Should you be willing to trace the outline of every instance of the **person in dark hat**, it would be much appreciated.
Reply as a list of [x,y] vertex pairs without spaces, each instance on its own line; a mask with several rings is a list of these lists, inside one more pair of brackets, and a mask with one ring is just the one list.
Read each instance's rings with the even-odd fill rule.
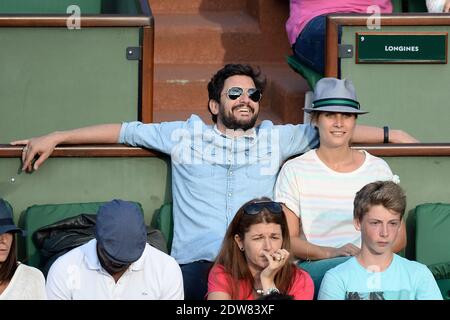
[[160,300],[183,299],[183,282],[180,268],[173,258],[147,244],[147,233],[143,215],[140,209],[135,203],[121,200],[113,200],[99,207],[96,222],[95,239],[81,246],[70,251],[57,259],[50,269],[47,278],[47,293],[49,299],[64,299],[68,300],[89,299],[107,299]]
[[[291,237],[292,253],[299,259],[299,266],[309,272],[314,281],[316,294],[324,275],[327,270],[343,262],[360,251],[361,235],[353,226],[353,200],[356,192],[368,183],[380,180],[394,180],[398,179],[383,159],[375,157],[364,150],[355,150],[350,147],[358,116],[368,112],[362,110],[357,99],[353,83],[348,79],[324,78],[317,82],[311,107],[305,109],[311,116],[311,122],[318,130],[320,142],[319,147],[287,162],[280,171],[275,189],[275,200],[284,203]],[[406,231],[403,222],[393,248],[397,252],[406,247]]]
[[4,200],[0,198],[0,300],[39,300],[46,299],[45,283],[45,279],[41,271],[33,267],[27,266],[17,261],[16,248],[16,234],[25,235],[24,231],[15,225],[13,219],[13,212],[11,206]]

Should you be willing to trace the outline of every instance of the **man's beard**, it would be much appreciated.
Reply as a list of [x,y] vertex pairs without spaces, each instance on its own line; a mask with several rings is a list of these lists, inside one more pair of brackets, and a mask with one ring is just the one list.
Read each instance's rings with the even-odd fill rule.
[[219,116],[224,126],[228,129],[237,130],[242,129],[240,130],[246,131],[254,127],[257,120],[258,114],[254,112],[254,108],[247,106],[251,111],[253,115],[250,119],[246,119],[238,120],[234,115],[234,111],[244,105],[238,105],[233,107],[229,115],[225,113],[225,109],[223,105],[219,105]]

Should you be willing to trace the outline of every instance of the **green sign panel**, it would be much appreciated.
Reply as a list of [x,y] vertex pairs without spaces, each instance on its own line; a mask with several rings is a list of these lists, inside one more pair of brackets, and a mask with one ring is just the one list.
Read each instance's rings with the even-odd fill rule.
[[446,32],[420,33],[356,33],[356,63],[440,63],[447,64],[447,39],[448,35]]

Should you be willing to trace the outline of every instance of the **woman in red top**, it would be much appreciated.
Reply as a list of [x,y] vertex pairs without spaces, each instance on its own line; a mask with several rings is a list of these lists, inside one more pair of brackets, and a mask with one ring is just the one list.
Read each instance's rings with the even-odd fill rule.
[[290,248],[289,233],[285,216],[280,203],[274,202],[267,198],[263,198],[248,202],[240,208],[228,228],[220,251],[209,274],[207,300],[226,300],[233,299],[246,300],[259,299],[265,295],[277,293],[284,296],[289,296],[297,300],[312,300],[314,292],[313,282],[308,273],[295,266],[291,261],[289,252]]

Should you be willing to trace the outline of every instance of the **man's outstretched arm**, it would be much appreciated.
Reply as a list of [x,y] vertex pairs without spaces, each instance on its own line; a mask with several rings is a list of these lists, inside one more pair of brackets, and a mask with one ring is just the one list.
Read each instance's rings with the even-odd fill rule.
[[[10,142],[13,145],[25,145],[22,155],[22,170],[29,172],[37,170],[40,166],[51,154],[56,146],[60,144],[84,144],[107,143],[118,143],[121,128],[121,124],[104,124],[64,131],[57,131],[43,136]],[[37,158],[33,165],[33,160],[37,155]]]

